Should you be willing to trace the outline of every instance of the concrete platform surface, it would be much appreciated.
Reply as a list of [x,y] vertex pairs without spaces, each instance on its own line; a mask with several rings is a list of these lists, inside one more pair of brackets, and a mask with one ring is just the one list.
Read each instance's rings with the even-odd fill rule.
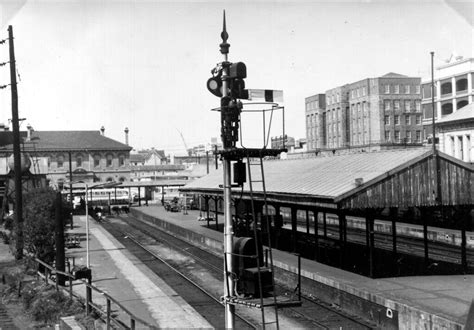
[[[90,217],[89,224],[89,248],[90,264],[92,272],[92,284],[108,294],[120,303],[132,313],[149,324],[159,328],[211,328],[212,326],[188,304],[170,287],[159,277],[151,271],[127,250],[104,229]],[[75,258],[75,264],[86,265],[86,216],[75,216],[73,230],[67,230],[69,234],[81,235],[81,247],[68,249],[66,253],[66,257]],[[93,291],[93,302],[106,308],[106,301],[103,296]],[[84,285],[76,284],[73,289],[84,298],[86,291]],[[113,311],[118,310],[117,306],[112,304]],[[137,328],[144,328],[137,321]],[[125,320],[128,325],[130,320]]]
[[[400,329],[414,325],[427,329],[444,328],[459,328],[465,324],[470,306],[474,296],[474,275],[424,276],[419,276],[373,279],[332,267],[310,260],[302,259],[302,276],[366,300],[380,305],[398,312]],[[198,211],[178,212],[174,213],[165,211],[161,206],[138,207],[133,210],[169,223],[168,228],[172,231],[180,231],[176,227],[191,231],[199,236],[192,238],[214,249],[222,248],[223,234],[213,230],[216,224],[212,221],[208,229],[206,221],[197,221],[202,214]],[[297,268],[297,259],[294,255],[281,251],[273,250],[274,265],[285,270],[296,272]],[[223,216],[217,222],[223,223]]]

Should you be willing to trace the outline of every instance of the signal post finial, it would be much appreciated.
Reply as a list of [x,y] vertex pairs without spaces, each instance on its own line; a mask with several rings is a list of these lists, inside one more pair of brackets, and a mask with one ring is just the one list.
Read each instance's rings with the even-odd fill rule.
[[223,30],[221,33],[221,37],[223,41],[220,45],[220,52],[225,55],[229,53],[229,50],[230,44],[226,42],[229,36],[226,30],[226,24],[225,9],[223,12]]

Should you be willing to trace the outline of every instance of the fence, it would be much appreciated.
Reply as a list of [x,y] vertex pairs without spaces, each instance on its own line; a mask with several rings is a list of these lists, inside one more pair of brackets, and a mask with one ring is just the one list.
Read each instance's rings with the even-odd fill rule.
[[[149,329],[154,329],[156,327],[141,319],[135,316],[125,307],[112,297],[98,288],[92,285],[91,280],[92,280],[89,269],[89,275],[86,282],[85,278],[80,280],[84,285],[86,289],[86,299],[85,303],[86,309],[86,315],[89,315],[93,309],[100,315],[101,319],[105,319],[106,329],[111,329],[112,323],[120,329],[135,329],[137,323]],[[55,284],[56,290],[59,290],[60,286],[58,283],[58,276],[64,276],[68,280],[68,290],[70,299],[77,297],[74,293],[72,287],[72,282],[77,279],[76,276],[69,272],[60,271],[48,264],[34,257],[34,261],[39,265],[44,266],[44,274],[38,271],[38,275],[44,279],[47,285],[51,279]],[[129,317],[130,323],[129,327],[126,325],[112,314],[112,303],[118,307]],[[106,300],[106,309],[104,313],[101,306],[92,302],[92,290],[103,296]],[[52,275],[55,275],[55,280],[52,280]]]

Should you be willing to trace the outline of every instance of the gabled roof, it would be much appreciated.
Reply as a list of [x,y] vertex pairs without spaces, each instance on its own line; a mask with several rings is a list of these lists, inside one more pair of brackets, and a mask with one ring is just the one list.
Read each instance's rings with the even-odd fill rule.
[[436,121],[436,123],[445,123],[464,120],[474,120],[474,103],[471,103],[459,109],[455,112]]
[[146,154],[140,153],[131,153],[129,159],[131,163],[138,162],[145,162],[146,158]]
[[[125,144],[104,136],[98,131],[33,131],[31,135],[31,142],[25,142],[24,145],[23,150],[45,151],[90,150],[130,151],[132,148]],[[1,132],[10,134],[4,134],[4,139],[0,138],[0,145],[2,145],[4,150],[12,150],[12,132]],[[21,132],[22,141],[26,139],[26,132]],[[5,140],[5,144],[1,143]]]
[[[363,182],[367,182],[414,158],[426,153],[430,149],[418,148],[417,149],[351,154],[301,159],[264,161],[266,192],[284,192],[289,194],[310,195],[330,198],[334,198],[356,187],[354,178],[361,178]],[[220,169],[213,171],[208,175],[189,184],[185,188],[218,188],[222,183],[222,173]],[[244,190],[249,188],[246,183]]]
[[[337,204],[381,184],[388,177],[392,178],[421,162],[432,158],[432,150],[428,148],[418,148],[414,149],[404,149],[366,153],[351,154],[301,159],[264,161],[266,193],[269,199],[299,203],[323,203],[329,207],[333,207]],[[214,193],[223,191],[218,185],[222,185],[223,178],[221,168],[185,186],[182,190]],[[472,173],[473,169],[469,164],[443,156],[443,157],[460,170]],[[262,191],[262,185],[254,182],[253,190],[258,193]],[[426,170],[420,170],[426,176],[418,180],[429,180],[429,173],[425,174]],[[248,181],[243,188],[243,195],[249,191]],[[424,184],[429,191],[428,183],[420,181],[420,185]],[[417,185],[417,189],[424,189],[411,181],[409,185]],[[464,182],[463,186],[470,185],[471,176],[468,182]],[[380,201],[380,205],[387,204],[386,200]],[[259,177],[260,173],[253,173],[253,177]],[[391,194],[398,194],[396,190],[391,190]]]

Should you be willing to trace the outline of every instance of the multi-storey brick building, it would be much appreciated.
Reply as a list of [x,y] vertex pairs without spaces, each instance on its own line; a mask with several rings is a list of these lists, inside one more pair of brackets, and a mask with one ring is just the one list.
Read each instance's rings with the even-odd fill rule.
[[422,143],[422,121],[420,87],[420,78],[406,76],[394,73],[390,73],[381,77],[369,78],[329,90],[325,93],[325,100],[326,106],[324,110],[320,109],[314,127],[307,124],[311,122],[308,118],[308,102],[310,98],[306,99],[306,106],[307,140],[311,136],[316,136],[320,140],[308,145],[308,150],[327,149],[362,148],[383,148],[409,144],[417,145]]
[[[473,102],[474,90],[474,58],[465,59],[461,56],[452,55],[443,65],[437,67],[434,73],[434,91],[435,119],[439,120],[454,113],[459,109]],[[430,76],[423,79],[422,84],[422,99],[423,123],[425,138],[432,134],[432,118],[433,114],[432,105],[432,94],[431,96],[432,80]]]
[[321,148],[321,144],[326,144],[325,136],[321,133],[323,132],[320,128],[323,118],[323,114],[325,111],[325,94],[316,94],[305,99],[306,128],[306,137],[308,150],[312,150]]

